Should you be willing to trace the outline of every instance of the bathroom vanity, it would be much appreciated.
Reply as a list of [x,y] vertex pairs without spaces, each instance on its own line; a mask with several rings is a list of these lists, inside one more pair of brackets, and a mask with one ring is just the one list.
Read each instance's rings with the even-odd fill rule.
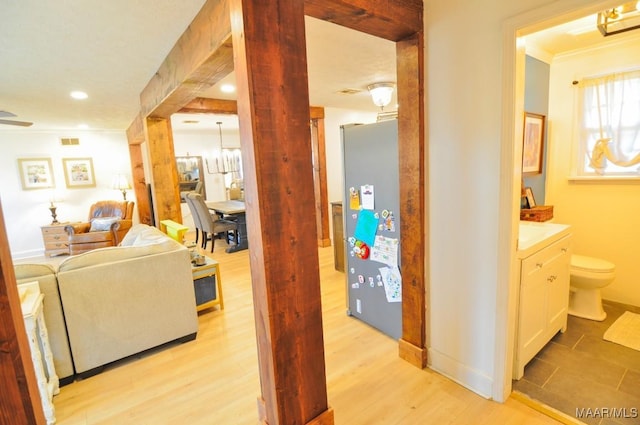
[[520,284],[518,290],[518,313],[516,333],[516,347],[514,359],[514,379],[520,379],[523,375],[525,366],[550,340],[560,329],[563,333],[566,329],[569,295],[571,244],[570,226],[556,223],[520,222],[519,230],[518,251]]

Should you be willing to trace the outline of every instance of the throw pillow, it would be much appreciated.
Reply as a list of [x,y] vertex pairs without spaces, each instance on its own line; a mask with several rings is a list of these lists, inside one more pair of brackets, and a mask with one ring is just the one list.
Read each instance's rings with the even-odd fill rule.
[[120,220],[120,217],[106,217],[102,218],[95,218],[91,220],[90,232],[99,231],[106,231],[110,230],[112,224]]

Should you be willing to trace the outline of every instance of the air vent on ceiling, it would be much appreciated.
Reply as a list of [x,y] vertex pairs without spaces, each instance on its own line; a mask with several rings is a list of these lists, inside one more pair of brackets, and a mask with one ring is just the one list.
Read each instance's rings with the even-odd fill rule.
[[361,92],[361,90],[357,89],[352,89],[346,88],[348,89],[342,89],[337,92],[337,93],[341,94],[350,95],[355,94]]
[[61,138],[61,143],[63,146],[78,145],[79,145],[79,139],[77,138]]

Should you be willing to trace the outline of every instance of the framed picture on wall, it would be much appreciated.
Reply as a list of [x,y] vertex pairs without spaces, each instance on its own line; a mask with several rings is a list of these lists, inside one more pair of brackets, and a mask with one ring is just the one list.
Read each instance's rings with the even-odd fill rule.
[[65,178],[67,188],[82,188],[95,187],[96,185],[93,166],[91,158],[62,158]]
[[54,187],[54,179],[52,169],[51,158],[19,158],[18,162],[23,191],[24,190],[41,189]]
[[537,205],[536,204],[532,189],[530,187],[526,187],[525,189],[525,193],[527,206],[529,209],[533,208]]
[[522,173],[526,175],[538,174],[542,174],[542,167],[543,163],[545,116],[543,115],[526,112],[524,120],[524,130],[522,160]]

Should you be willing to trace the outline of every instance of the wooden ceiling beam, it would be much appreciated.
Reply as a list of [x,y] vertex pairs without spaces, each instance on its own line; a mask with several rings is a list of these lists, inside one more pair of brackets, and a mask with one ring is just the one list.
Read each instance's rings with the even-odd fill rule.
[[140,95],[141,107],[141,116],[146,117],[168,118],[196,97],[205,89],[212,86],[233,71],[233,53],[229,7],[229,0],[207,1],[189,26],[182,35]]
[[237,100],[229,100],[206,98],[199,97],[194,99],[182,107],[179,111],[181,113],[200,113],[223,114],[237,114]]
[[134,145],[141,144],[145,141],[144,130],[144,118],[139,113],[126,131],[127,138],[129,145]]
[[399,41],[423,30],[423,0],[379,0],[375,1],[365,0],[305,0],[305,11],[306,15],[343,26],[392,41]]
[[[237,101],[233,100],[216,99],[199,97],[194,99],[181,108],[178,112],[183,113],[200,113],[223,114],[237,114],[238,109],[237,106]],[[324,119],[324,108],[320,107],[310,106],[310,119]]]

